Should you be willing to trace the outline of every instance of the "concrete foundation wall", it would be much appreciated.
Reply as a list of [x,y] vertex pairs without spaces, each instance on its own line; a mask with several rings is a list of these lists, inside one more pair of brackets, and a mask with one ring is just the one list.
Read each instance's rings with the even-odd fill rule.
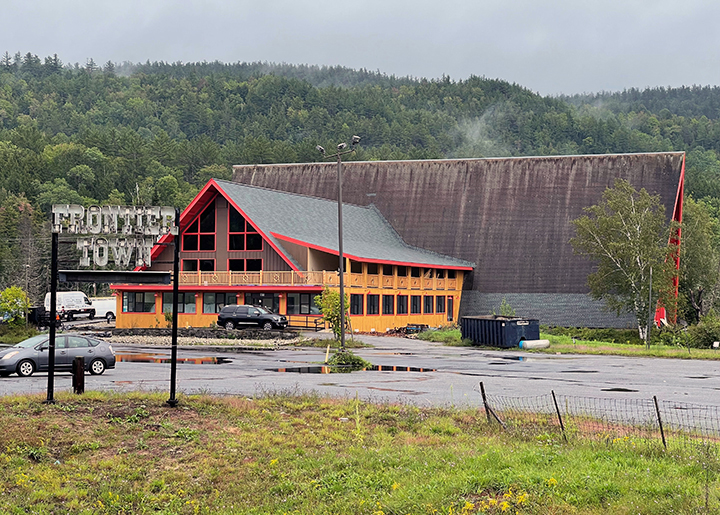
[[603,303],[595,300],[586,294],[571,294],[553,293],[549,294],[519,293],[486,293],[465,290],[462,294],[460,316],[488,315],[493,313],[500,314],[500,307],[504,298],[515,311],[517,316],[539,319],[541,325],[569,327],[636,328],[636,322],[632,315],[616,316],[614,312],[610,312],[605,309]]

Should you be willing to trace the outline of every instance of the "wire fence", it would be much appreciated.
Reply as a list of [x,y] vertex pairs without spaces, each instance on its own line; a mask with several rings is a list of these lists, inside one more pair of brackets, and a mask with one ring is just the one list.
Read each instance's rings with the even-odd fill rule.
[[589,439],[608,443],[639,439],[660,444],[665,447],[712,443],[720,443],[720,406],[711,406],[672,401],[664,401],[656,399],[616,399],[559,395],[552,391],[548,394],[524,397],[512,397],[488,394],[481,381],[480,390],[489,422],[497,424],[507,431],[526,431],[556,433],[566,440],[573,438]]

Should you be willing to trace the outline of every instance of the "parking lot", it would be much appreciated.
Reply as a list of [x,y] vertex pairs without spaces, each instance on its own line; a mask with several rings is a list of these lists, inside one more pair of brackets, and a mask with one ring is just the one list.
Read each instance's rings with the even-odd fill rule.
[[[325,360],[325,349],[281,347],[276,350],[232,351],[207,347],[180,348],[176,390],[181,393],[203,393],[250,396],[273,392],[317,392],[323,395],[358,397],[370,400],[428,405],[478,406],[482,404],[478,386],[481,380],[490,395],[529,396],[545,394],[553,390],[558,394],[608,398],[650,398],[716,405],[720,383],[720,362],[710,361],[597,356],[533,354],[516,350],[492,351],[464,347],[456,348],[407,338],[362,336],[362,340],[375,347],[354,351],[375,365],[379,365],[382,370],[325,374],[319,365]],[[170,347],[143,347],[114,343],[119,360],[116,368],[98,376],[85,377],[87,390],[132,391],[169,391]],[[20,378],[15,375],[0,379],[0,394],[46,392],[48,374],[38,373],[29,378]],[[58,373],[55,382],[55,391],[71,391],[71,374]]]

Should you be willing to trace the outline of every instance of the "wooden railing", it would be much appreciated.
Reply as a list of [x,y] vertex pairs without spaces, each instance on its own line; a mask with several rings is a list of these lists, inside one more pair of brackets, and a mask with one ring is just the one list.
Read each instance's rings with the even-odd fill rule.
[[[180,284],[184,286],[317,286],[339,286],[339,273],[331,271],[311,271],[307,272],[281,271],[235,272],[221,271],[213,272],[180,272]],[[455,290],[457,285],[457,279],[424,278],[395,276],[355,274],[345,272],[345,285],[350,288],[406,289],[427,290]]]

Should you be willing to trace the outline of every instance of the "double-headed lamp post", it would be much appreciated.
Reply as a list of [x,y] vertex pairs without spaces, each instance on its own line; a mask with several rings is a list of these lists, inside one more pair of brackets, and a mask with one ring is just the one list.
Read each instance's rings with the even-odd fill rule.
[[315,148],[327,159],[331,159],[336,158],[337,165],[338,185],[338,241],[339,263],[340,324],[340,341],[341,349],[345,349],[345,309],[344,302],[345,298],[344,289],[344,264],[343,241],[342,193],[342,156],[354,152],[357,145],[360,141],[360,137],[355,135],[351,140],[351,145],[349,149],[347,143],[341,143],[337,145],[337,153],[330,155],[326,155],[325,149],[319,145]]

